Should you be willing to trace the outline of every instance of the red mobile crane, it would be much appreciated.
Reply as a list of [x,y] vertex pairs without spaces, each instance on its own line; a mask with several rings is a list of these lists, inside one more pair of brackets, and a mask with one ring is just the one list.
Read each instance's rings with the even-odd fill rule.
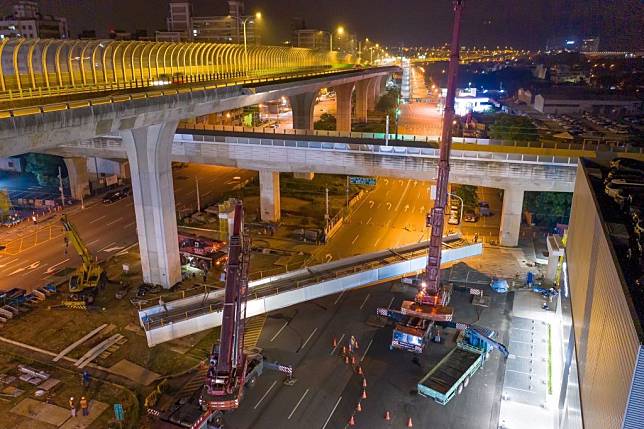
[[425,280],[421,285],[421,289],[416,297],[416,302],[421,305],[428,305],[434,307],[446,307],[449,302],[451,291],[448,287],[442,286],[440,282],[440,271],[442,244],[442,237],[444,229],[444,216],[448,198],[449,166],[449,161],[452,139],[452,123],[455,114],[454,110],[458,68],[460,57],[460,34],[463,0],[454,0],[454,23],[451,44],[451,50],[448,71],[448,83],[443,120],[442,133],[438,166],[438,172],[435,204],[431,212],[427,217],[427,227],[431,227],[431,232],[425,276]]

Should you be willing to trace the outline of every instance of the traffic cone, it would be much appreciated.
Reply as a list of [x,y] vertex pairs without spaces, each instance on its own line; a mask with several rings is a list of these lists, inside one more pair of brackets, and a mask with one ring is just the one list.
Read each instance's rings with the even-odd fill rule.
[[384,419],[388,421],[392,420],[391,419],[391,416],[389,411],[386,411],[385,414]]
[[361,402],[358,402],[356,409],[356,411],[360,412],[362,411]]
[[335,337],[333,337],[332,347],[335,348],[337,347],[337,338]]
[[363,375],[363,371],[361,366],[358,366],[357,369],[357,374],[359,375]]
[[348,355],[345,355],[344,362],[345,360],[345,364],[349,364],[349,359]]
[[367,396],[366,389],[363,389],[361,399],[367,399]]
[[351,358],[351,363],[352,365],[356,365],[356,358],[357,357],[353,356]]
[[349,420],[349,426],[355,426],[356,422],[355,424],[355,419],[353,415],[352,415]]
[[367,387],[367,383],[366,378],[363,378],[362,385],[363,388],[366,388]]
[[343,355],[347,355],[347,351],[346,346],[342,346],[342,353]]
[[413,426],[412,418],[410,416],[407,423],[407,427],[410,428],[414,427]]

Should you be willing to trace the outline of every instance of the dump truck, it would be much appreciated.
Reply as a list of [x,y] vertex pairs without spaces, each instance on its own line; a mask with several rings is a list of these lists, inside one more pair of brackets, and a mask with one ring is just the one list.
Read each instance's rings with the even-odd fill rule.
[[456,346],[417,383],[417,390],[419,395],[429,398],[442,405],[446,405],[453,397],[462,393],[463,389],[467,387],[471,378],[484,364],[489,357],[492,349],[496,348],[507,358],[508,354],[507,347],[493,339],[496,333],[491,330],[477,326],[457,323],[449,324],[444,323],[440,326],[463,328],[459,333]]

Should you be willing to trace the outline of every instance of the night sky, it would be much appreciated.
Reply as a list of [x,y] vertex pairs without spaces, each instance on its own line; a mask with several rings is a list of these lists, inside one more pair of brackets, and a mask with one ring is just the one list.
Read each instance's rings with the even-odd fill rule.
[[[511,45],[516,47],[536,49],[544,47],[548,38],[557,37],[601,35],[601,49],[621,49],[644,50],[644,0],[466,0],[464,23],[463,44],[481,46]],[[263,11],[266,40],[276,43],[289,38],[290,18],[294,16],[304,17],[309,28],[328,28],[343,23],[349,31],[393,45],[440,45],[448,40],[451,21],[449,0],[246,0],[247,13],[257,10]],[[68,17],[72,38],[83,29],[96,29],[99,36],[105,36],[111,27],[131,31],[140,27],[152,31],[165,28],[168,0],[40,0],[42,11]],[[193,0],[195,15],[219,15],[227,13],[226,0]],[[6,6],[10,0],[0,0],[0,7]]]

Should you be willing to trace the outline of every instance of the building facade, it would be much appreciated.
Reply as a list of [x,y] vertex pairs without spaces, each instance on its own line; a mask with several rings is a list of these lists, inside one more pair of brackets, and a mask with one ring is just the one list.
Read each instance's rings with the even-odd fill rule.
[[313,29],[299,29],[293,31],[291,43],[293,47],[323,50],[329,50],[330,46],[330,33],[326,31]]
[[36,39],[37,38],[44,39],[48,38],[59,39],[65,39],[69,37],[69,32],[66,18],[49,15],[44,15],[40,13],[38,3],[34,1],[20,0],[15,3],[13,7],[13,14],[4,18],[0,19],[0,37]]
[[[611,209],[612,202],[603,193],[603,174],[600,166],[581,158],[577,174],[561,285],[564,319],[570,321],[568,328],[564,327],[564,352],[566,360],[560,405],[560,428],[609,429],[630,429],[641,428],[644,421],[644,335],[642,329],[642,292],[622,268],[623,250],[615,244],[614,237],[620,222]],[[583,416],[583,427],[578,421]]]
[[545,91],[534,96],[534,107],[538,112],[549,114],[574,114],[586,112],[598,114],[609,114],[614,113],[623,114],[636,113],[642,111],[642,101],[635,98],[609,94],[594,94],[581,91]]

